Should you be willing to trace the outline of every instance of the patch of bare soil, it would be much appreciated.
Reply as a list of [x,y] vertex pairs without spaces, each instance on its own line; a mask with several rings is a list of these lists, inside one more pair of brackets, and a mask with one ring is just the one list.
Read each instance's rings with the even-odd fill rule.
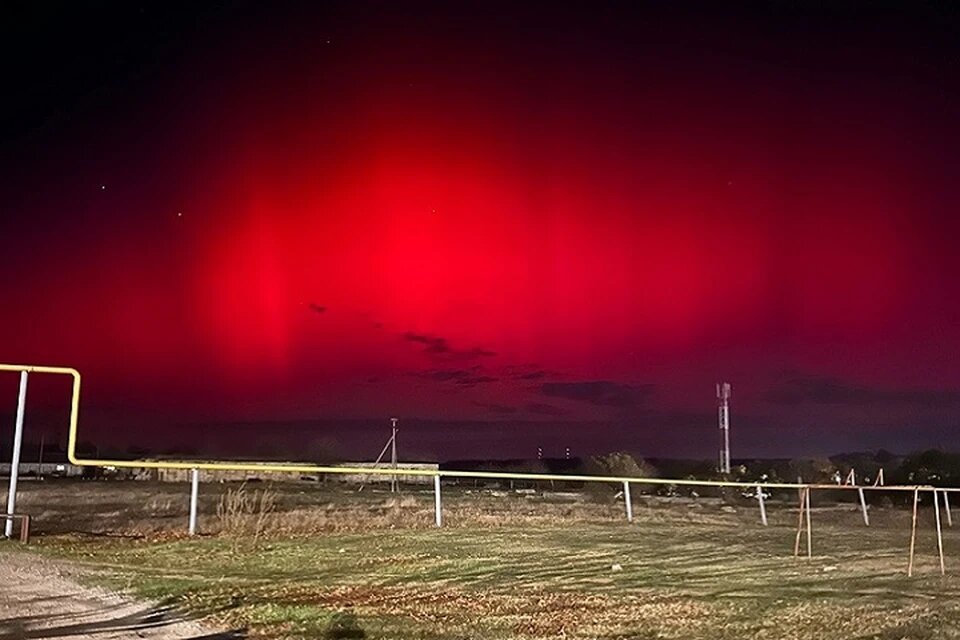
[[242,637],[240,632],[219,633],[189,619],[168,605],[139,602],[109,591],[82,585],[77,580],[84,570],[68,563],[17,551],[0,551],[0,640],[21,640],[45,638],[69,638],[73,640],[141,639],[152,640],[213,640]]

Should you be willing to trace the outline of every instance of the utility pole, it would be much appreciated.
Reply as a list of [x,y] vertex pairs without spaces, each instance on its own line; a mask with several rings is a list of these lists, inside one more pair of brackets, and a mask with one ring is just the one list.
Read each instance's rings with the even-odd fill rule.
[[729,401],[731,394],[731,385],[728,383],[720,383],[716,384],[718,404],[718,416],[719,428],[721,432],[722,442],[719,459],[719,472],[725,474],[730,474],[731,470],[729,428]]
[[394,473],[392,477],[391,486],[391,492],[398,492],[398,477],[396,473],[398,468],[397,449],[397,442],[396,444],[398,418],[391,418],[392,431],[391,440],[391,462]]
[[40,440],[38,462],[38,475],[39,479],[43,480],[43,466],[44,440],[44,436],[45,435],[41,434]]

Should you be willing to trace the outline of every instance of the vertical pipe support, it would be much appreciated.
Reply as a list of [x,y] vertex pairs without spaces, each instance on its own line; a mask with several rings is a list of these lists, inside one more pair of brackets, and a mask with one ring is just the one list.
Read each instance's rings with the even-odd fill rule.
[[28,374],[26,370],[21,371],[15,429],[8,490],[7,511],[4,533],[6,538],[11,538],[13,534],[13,516],[15,512],[17,488],[22,444],[22,437],[25,409]]
[[909,552],[908,571],[908,577],[912,577],[914,560],[915,544],[917,521],[917,516],[919,496],[919,487],[914,492],[911,532]]
[[623,491],[625,503],[626,515],[628,522],[633,522],[633,512],[631,494],[630,486],[629,481],[623,481]]
[[812,559],[812,536],[811,513],[811,501],[810,496],[811,490],[808,486],[805,491],[806,513],[807,544],[807,553],[808,559]]
[[198,490],[199,486],[199,470],[195,468],[191,470],[191,490],[190,499],[189,522],[189,535],[196,535],[197,523]]
[[943,546],[941,520],[939,502],[937,496],[937,490],[933,489],[933,497],[937,538],[938,551],[941,575],[945,575],[945,568]]
[[435,527],[442,527],[442,514],[441,491],[441,479],[439,475],[434,475],[434,482],[435,514]]
[[765,502],[763,491],[760,485],[757,485],[756,490],[756,494],[758,501],[760,513],[761,521],[764,527],[768,525],[768,523]]
[[942,491],[944,507],[946,518],[947,525],[952,528],[952,517],[949,500],[949,492],[945,490]]
[[800,543],[803,530],[803,520],[805,505],[805,493],[803,487],[798,490],[799,495],[798,518],[797,530],[795,540],[794,558],[799,557]]
[[869,517],[865,500],[865,494],[863,488],[859,486],[858,491],[859,499],[863,518],[865,526],[870,526]]

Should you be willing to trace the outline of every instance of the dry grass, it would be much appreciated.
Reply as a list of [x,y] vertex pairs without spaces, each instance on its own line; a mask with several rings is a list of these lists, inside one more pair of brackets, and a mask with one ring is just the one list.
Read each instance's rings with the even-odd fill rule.
[[[906,513],[875,513],[881,527],[867,531],[843,510],[817,511],[814,560],[791,558],[792,530],[785,513],[768,528],[735,519],[699,521],[684,510],[665,508],[657,516],[644,510],[634,525],[618,522],[546,524],[542,526],[353,531],[306,538],[271,537],[254,553],[235,553],[227,537],[143,544],[87,538],[46,540],[43,545],[52,552],[82,558],[99,568],[109,567],[110,577],[153,597],[170,595],[228,625],[251,625],[258,635],[308,637],[320,634],[332,612],[351,611],[370,638],[654,638],[953,638],[960,628],[960,576],[938,577],[928,521],[924,518],[916,579],[905,578]],[[960,535],[948,532],[948,555],[960,552]]]
[[[209,483],[200,485],[198,527],[202,534],[255,537],[311,535],[334,532],[433,528],[434,519],[431,487],[404,487],[400,494],[390,494],[385,487],[368,486],[361,492],[346,484],[291,483]],[[32,515],[35,534],[84,533],[152,537],[184,534],[187,526],[190,484],[120,481],[64,481],[22,482],[17,509]],[[612,490],[583,493],[545,488],[539,491],[449,487],[443,489],[444,526],[452,528],[488,528],[562,525],[569,522],[618,523],[624,521],[624,501]],[[639,520],[707,524],[756,522],[756,505],[748,500],[732,506],[719,497],[672,498],[634,493],[634,512]],[[817,511],[837,510],[854,523],[858,519],[855,503],[818,503],[815,497],[814,506]],[[772,519],[794,507],[792,495],[770,501]],[[901,513],[898,509],[888,508],[884,512]]]
[[277,493],[269,488],[250,490],[245,482],[238,487],[228,489],[221,498],[216,511],[216,516],[219,523],[219,532],[232,538],[237,541],[249,539],[255,548],[262,539],[275,525],[273,515],[276,508]]
[[[261,530],[261,534],[304,535],[326,532],[388,528],[420,528],[434,526],[432,489],[405,487],[401,494],[390,494],[385,488],[368,486],[360,493],[355,487],[337,484],[279,483],[268,486],[255,483],[202,483],[199,496],[199,531],[209,534],[233,534]],[[151,536],[182,533],[186,528],[189,504],[189,483],[73,481],[22,482],[18,507],[33,516],[36,533],[102,533]],[[572,493],[554,492],[531,494],[524,492],[444,487],[444,525],[496,527],[520,523],[538,524],[563,521],[572,517],[589,520],[616,521],[623,518],[623,504],[615,500],[613,492],[588,496]],[[252,503],[268,496],[271,507],[265,511]],[[635,498],[638,508],[644,498]]]
[[[910,515],[904,508],[872,508],[870,528],[864,527],[854,504],[814,503],[814,559],[794,560],[792,552],[796,514],[793,499],[769,502],[770,527],[761,527],[754,504],[727,505],[720,500],[636,497],[634,524],[626,524],[622,502],[609,495],[444,489],[445,528],[433,528],[432,495],[426,491],[401,493],[299,485],[266,487],[204,486],[207,514],[201,530],[216,534],[184,540],[188,487],[93,483],[30,491],[30,508],[67,509],[66,492],[83,505],[80,517],[117,525],[113,532],[150,533],[147,540],[96,536],[47,536],[40,539],[39,550],[80,559],[102,572],[101,578],[151,597],[175,597],[181,604],[232,626],[250,626],[254,635],[272,637],[328,637],[329,630],[347,618],[369,638],[582,638],[786,638],[960,639],[960,529],[945,531],[949,574],[941,579],[937,570],[931,508],[926,504],[921,516],[916,577],[905,577]],[[237,515],[235,521],[214,515],[217,504]],[[118,510],[118,501],[141,495],[142,501]],[[237,545],[237,540],[257,539],[257,546]]]

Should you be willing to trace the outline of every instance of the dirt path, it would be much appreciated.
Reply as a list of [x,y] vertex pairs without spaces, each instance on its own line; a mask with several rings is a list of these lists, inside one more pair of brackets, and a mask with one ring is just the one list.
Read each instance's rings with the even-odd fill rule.
[[137,602],[107,591],[80,585],[76,578],[84,570],[68,563],[16,551],[0,551],[0,640],[22,640],[38,638],[68,638],[72,640],[96,640],[136,638],[151,640],[172,640],[237,638],[241,633],[218,633],[185,618],[169,607],[151,603]]

